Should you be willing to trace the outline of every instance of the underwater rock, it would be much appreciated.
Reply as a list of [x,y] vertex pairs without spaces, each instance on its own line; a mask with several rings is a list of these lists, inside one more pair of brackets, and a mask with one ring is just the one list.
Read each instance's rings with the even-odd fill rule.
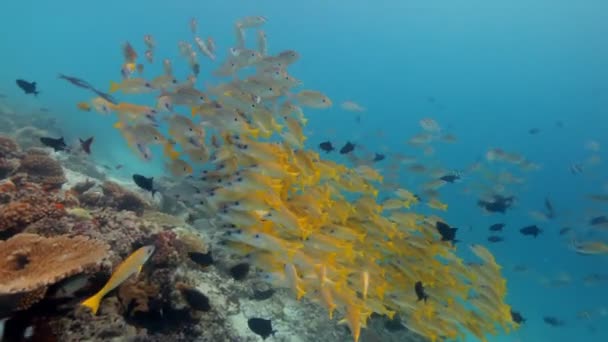
[[198,311],[210,311],[211,307],[208,297],[195,288],[187,285],[183,283],[177,283],[176,287],[181,293],[185,300],[192,309]]

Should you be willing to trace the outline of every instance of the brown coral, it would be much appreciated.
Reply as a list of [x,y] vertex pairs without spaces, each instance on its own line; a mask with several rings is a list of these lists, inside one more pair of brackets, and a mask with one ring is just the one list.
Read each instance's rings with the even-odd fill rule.
[[0,241],[0,295],[38,291],[65,278],[76,274],[93,270],[99,267],[108,254],[109,246],[102,241],[92,240],[82,236],[70,237],[64,235],[51,238],[45,238],[39,235],[22,233],[16,235],[5,241]]
[[62,184],[66,182],[64,171],[60,163],[41,150],[30,149],[25,157],[21,161],[17,172],[28,173],[28,180],[37,183],[42,184],[47,190],[57,189],[61,188]]
[[126,314],[133,315],[139,312],[146,313],[150,310],[149,304],[150,300],[157,298],[159,295],[159,286],[142,281],[132,282],[127,282],[120,286],[118,290],[118,296]]
[[0,158],[14,158],[18,156],[19,154],[19,147],[16,142],[12,139],[8,137],[4,136],[0,136]]
[[107,181],[102,184],[102,191],[106,198],[106,204],[111,206],[121,211],[123,210],[135,212],[136,214],[141,216],[146,208],[146,203],[136,194],[128,190],[113,182]]

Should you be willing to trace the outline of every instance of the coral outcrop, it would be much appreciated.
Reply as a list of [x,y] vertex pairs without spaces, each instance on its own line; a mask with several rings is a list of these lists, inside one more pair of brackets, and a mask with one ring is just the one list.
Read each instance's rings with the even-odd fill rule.
[[66,181],[65,175],[62,167],[60,163],[48,155],[45,150],[34,149],[30,149],[21,161],[17,172],[20,172],[28,174],[28,180],[42,185],[49,190],[59,189]]

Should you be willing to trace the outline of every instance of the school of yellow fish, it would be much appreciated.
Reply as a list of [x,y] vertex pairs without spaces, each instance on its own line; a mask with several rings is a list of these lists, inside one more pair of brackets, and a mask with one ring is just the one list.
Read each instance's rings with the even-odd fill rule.
[[[220,83],[212,85],[209,77],[204,92],[195,88],[201,69],[212,66],[217,52],[214,39],[199,37],[197,21],[191,21],[192,43],[178,42],[179,52],[193,73],[182,83],[174,76],[171,60],[162,61],[163,74],[150,80],[143,77],[144,69],[134,48],[128,43],[123,46],[122,82],[112,82],[110,92],[132,94],[152,93],[157,95],[154,107],[124,102],[113,104],[99,97],[90,101],[90,108],[99,113],[117,116],[115,125],[131,149],[143,160],[152,160],[154,145],[161,145],[168,173],[176,177],[186,177],[196,169],[206,168],[200,181],[205,206],[227,229],[228,248],[264,272],[263,278],[274,286],[291,289],[298,300],[304,297],[326,308],[330,319],[340,316],[357,341],[371,314],[400,315],[408,328],[432,340],[461,338],[470,333],[485,341],[486,335],[513,328],[509,305],[505,304],[506,283],[491,253],[480,245],[471,246],[471,251],[481,259],[479,263],[465,265],[450,242],[442,241],[434,225],[440,218],[420,215],[412,211],[419,199],[406,189],[394,189],[392,196],[381,203],[376,199],[383,179],[379,172],[365,164],[351,168],[320,157],[318,153],[306,148],[304,130],[307,121],[302,108],[325,109],[332,107],[331,98],[316,90],[299,90],[303,83],[288,72],[288,67],[299,59],[299,53],[289,50],[269,55],[266,33],[260,29],[268,19],[259,15],[240,19],[234,26],[236,46],[230,48],[227,59],[211,73]],[[149,65],[154,63],[156,43],[151,35],[143,39],[146,46],[145,59]],[[417,281],[424,283],[429,300],[419,301],[414,290]],[[257,29],[255,49],[246,48],[246,32]],[[435,200],[426,205],[446,211],[447,205]],[[176,107],[187,108],[187,114],[177,114]]]

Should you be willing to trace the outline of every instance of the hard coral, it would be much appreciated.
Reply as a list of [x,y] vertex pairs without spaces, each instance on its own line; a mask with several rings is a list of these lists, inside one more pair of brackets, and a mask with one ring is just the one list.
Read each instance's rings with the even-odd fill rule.
[[4,136],[0,136],[0,158],[14,158],[19,156],[20,151],[19,147],[16,142],[12,139],[8,137]]
[[142,313],[147,313],[150,309],[149,301],[158,298],[159,294],[159,290],[158,286],[142,281],[138,281],[136,282],[127,282],[120,286],[118,290],[118,297],[123,307],[124,311],[127,316],[133,315],[139,312]]
[[178,250],[179,243],[177,239],[177,234],[170,230],[164,230],[155,235],[155,247],[156,247],[154,255],[152,258],[152,262],[159,267],[165,267],[176,266],[180,263],[181,256]]
[[[0,241],[0,296],[6,296],[24,294],[20,303],[21,307],[15,307],[15,309],[22,309],[24,305],[31,305],[43,297],[47,287],[75,274],[96,270],[108,254],[109,246],[100,241],[92,240],[82,236],[70,237],[64,235],[51,238],[47,238],[34,234],[21,233],[5,241]],[[27,302],[22,301],[27,298]]]
[[102,184],[102,190],[105,197],[105,204],[119,210],[125,210],[134,212],[141,216],[146,208],[146,203],[136,194],[128,190],[113,182],[107,181]]
[[21,161],[17,172],[23,172],[28,174],[28,180],[41,184],[47,189],[59,189],[66,180],[63,169],[60,163],[41,150],[30,149],[25,157]]

